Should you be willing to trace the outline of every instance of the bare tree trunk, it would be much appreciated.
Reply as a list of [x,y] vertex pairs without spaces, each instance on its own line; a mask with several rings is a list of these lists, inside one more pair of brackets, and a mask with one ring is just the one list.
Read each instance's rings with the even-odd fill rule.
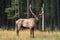
[[42,15],[43,13],[42,18],[42,31],[44,31],[44,3],[42,9]]
[[27,0],[27,18],[29,18],[29,0]]

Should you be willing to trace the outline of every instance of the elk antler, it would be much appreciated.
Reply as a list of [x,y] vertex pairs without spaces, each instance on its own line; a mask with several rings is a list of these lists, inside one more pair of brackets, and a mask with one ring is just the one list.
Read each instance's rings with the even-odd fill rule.
[[31,7],[32,7],[30,3],[30,11],[34,17],[38,20],[38,18],[32,11]]
[[41,8],[41,13],[40,11],[39,16],[41,16],[44,12],[43,8]]
[[41,13],[39,13],[39,17],[40,16],[44,14],[44,3],[43,6],[41,9]]

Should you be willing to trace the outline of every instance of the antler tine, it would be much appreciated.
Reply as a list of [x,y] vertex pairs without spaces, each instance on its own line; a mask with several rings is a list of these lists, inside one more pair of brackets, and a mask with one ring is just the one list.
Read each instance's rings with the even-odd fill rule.
[[30,3],[30,9],[32,7]]

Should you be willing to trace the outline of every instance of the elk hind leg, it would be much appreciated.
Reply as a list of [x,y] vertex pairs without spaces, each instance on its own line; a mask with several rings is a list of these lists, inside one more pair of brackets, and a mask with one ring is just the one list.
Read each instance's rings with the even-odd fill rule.
[[17,30],[16,31],[18,37],[19,35],[19,31],[21,26],[17,26]]

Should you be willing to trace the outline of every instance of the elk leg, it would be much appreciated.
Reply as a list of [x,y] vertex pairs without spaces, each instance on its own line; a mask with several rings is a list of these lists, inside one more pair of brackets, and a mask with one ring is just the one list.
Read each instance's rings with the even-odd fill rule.
[[19,36],[19,30],[17,28],[17,36]]
[[21,26],[17,26],[17,32],[16,30],[17,36],[19,36],[19,31]]
[[33,39],[34,38],[34,27],[30,29],[30,35]]
[[18,37],[18,24],[15,24],[16,28],[16,33]]
[[34,39],[34,26],[32,29],[32,35]]

